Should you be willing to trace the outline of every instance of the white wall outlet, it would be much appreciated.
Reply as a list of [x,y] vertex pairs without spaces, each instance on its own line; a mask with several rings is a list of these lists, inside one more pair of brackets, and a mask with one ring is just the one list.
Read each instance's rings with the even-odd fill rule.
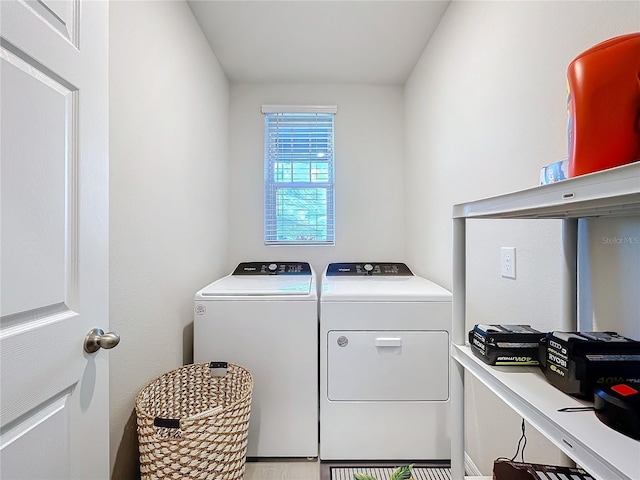
[[509,278],[516,279],[516,251],[515,247],[500,247],[500,266],[501,276],[505,278]]

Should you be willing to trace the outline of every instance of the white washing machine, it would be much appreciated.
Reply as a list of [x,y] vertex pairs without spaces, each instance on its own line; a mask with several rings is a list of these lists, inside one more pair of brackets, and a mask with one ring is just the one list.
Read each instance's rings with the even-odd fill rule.
[[318,457],[318,308],[315,272],[308,263],[294,262],[254,262],[240,264],[233,273],[205,287],[196,293],[194,312],[194,362],[225,361],[239,364],[249,369],[254,379],[247,451],[247,457]]
[[452,304],[450,292],[430,281],[414,275],[404,263],[332,263],[326,268],[322,278],[320,300],[320,460],[450,460],[449,396],[449,342]]

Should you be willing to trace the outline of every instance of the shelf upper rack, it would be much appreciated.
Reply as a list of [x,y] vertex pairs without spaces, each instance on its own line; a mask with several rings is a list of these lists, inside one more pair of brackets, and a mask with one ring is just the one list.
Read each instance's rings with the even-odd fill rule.
[[563,181],[506,194],[454,205],[453,210],[453,218],[482,218],[487,219],[496,218],[556,218],[561,219],[606,216],[629,216],[640,215],[640,160],[630,164],[572,178]]

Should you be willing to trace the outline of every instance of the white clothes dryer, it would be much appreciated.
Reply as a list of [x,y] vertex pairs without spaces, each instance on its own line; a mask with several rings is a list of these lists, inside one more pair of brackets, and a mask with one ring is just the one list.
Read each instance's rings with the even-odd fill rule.
[[450,460],[449,396],[449,340],[451,324],[451,293],[435,283],[414,275],[406,265],[401,263],[331,263],[323,272],[320,299],[320,460]]
[[252,373],[254,382],[248,438],[247,457],[318,457],[318,301],[315,272],[307,262],[251,262],[241,264],[230,274],[210,284],[196,293],[194,311],[194,362],[226,361],[242,365]]

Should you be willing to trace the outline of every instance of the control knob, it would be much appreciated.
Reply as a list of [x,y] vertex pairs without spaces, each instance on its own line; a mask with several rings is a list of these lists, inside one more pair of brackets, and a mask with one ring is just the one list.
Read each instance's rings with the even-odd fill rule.
[[276,263],[272,263],[268,265],[268,270],[271,272],[275,272],[277,270],[277,266],[278,267]]

